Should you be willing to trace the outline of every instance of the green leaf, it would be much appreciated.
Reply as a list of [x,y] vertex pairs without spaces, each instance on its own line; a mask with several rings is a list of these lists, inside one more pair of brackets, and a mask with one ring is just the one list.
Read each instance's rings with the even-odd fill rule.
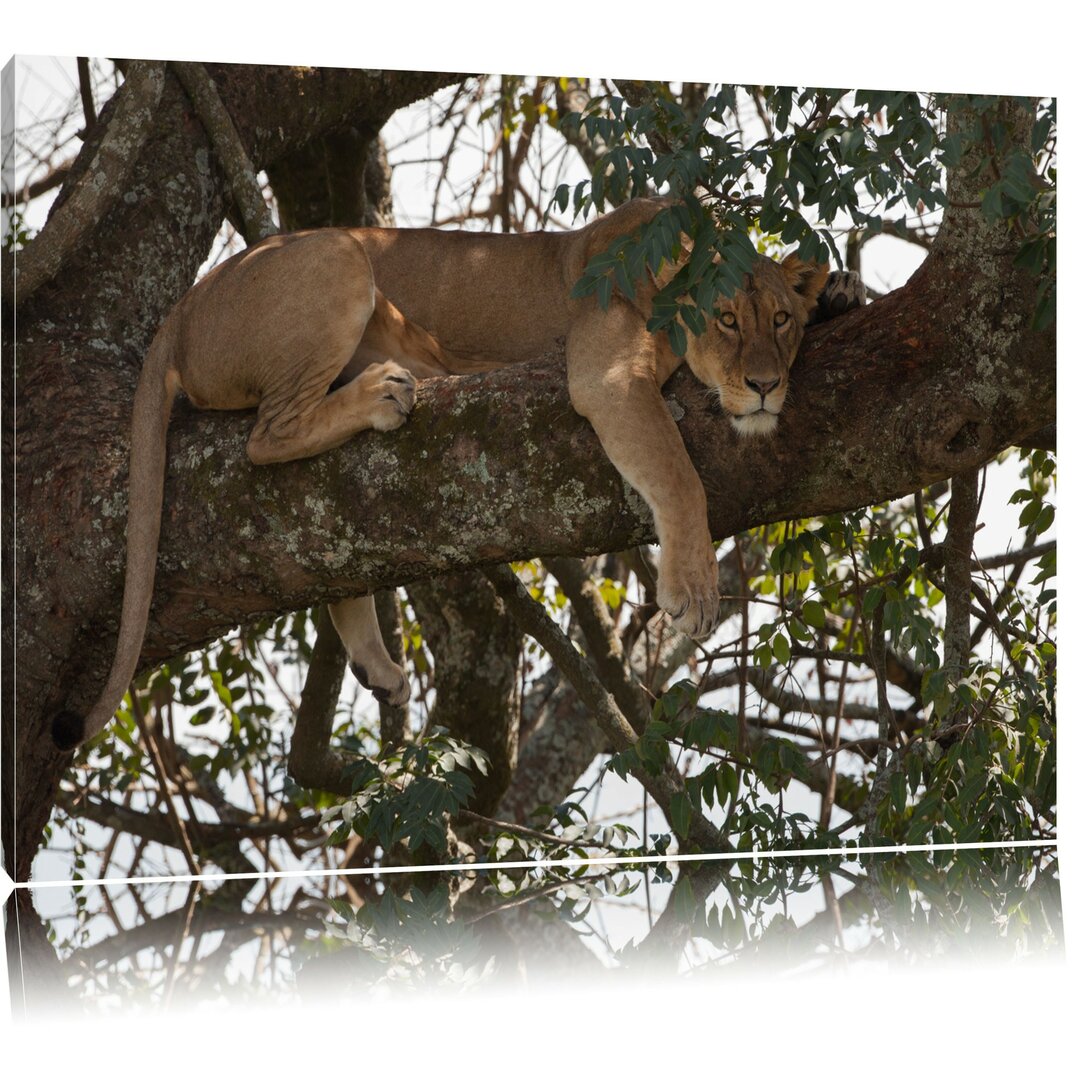
[[822,604],[813,600],[805,600],[802,606],[802,615],[804,620],[808,625],[817,629],[823,628],[825,624],[826,618],[825,610]]
[[687,923],[693,920],[697,912],[697,905],[689,876],[681,874],[673,890],[670,902],[674,905],[673,909],[676,920]]
[[922,778],[922,764],[918,755],[913,753],[909,755],[907,762],[907,775],[910,794],[914,797]]
[[1042,504],[1038,499],[1033,497],[1027,504],[1021,512],[1019,519],[1020,526],[1026,527],[1032,524],[1041,512]]
[[1043,533],[1053,524],[1055,517],[1055,508],[1048,504],[1043,506],[1034,522],[1033,528],[1036,535]]
[[687,838],[692,812],[691,802],[685,792],[679,791],[673,796],[670,805],[671,823],[677,834],[683,839]]
[[892,774],[890,781],[890,791],[893,807],[897,814],[903,813],[906,803],[907,788],[905,774],[898,770]]
[[772,640],[771,645],[773,653],[776,658],[781,664],[785,664],[789,663],[791,656],[790,644],[786,636],[778,633]]

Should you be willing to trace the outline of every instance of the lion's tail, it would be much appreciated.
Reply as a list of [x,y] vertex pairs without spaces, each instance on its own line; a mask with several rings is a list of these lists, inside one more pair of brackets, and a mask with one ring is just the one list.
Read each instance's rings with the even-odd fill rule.
[[152,597],[162,510],[168,423],[177,385],[174,373],[174,333],[170,319],[160,329],[146,355],[135,393],[131,433],[125,579],[119,635],[113,662],[105,687],[95,705],[84,718],[68,711],[56,717],[52,727],[53,739],[62,750],[70,748],[100,732],[113,717],[135,673],[141,651]]

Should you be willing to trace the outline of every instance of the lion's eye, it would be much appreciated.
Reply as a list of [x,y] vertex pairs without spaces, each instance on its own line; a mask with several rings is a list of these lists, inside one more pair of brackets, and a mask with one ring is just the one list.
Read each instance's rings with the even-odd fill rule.
[[724,312],[720,317],[720,321],[723,326],[730,328],[734,328],[736,325],[736,316],[731,312]]
[[779,311],[774,315],[774,322],[777,327],[782,326],[788,322],[790,316],[787,312]]

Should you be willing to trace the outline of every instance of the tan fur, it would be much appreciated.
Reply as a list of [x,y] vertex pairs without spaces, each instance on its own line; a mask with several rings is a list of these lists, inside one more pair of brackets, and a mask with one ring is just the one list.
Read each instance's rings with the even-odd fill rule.
[[[646,332],[656,285],[641,285],[632,304],[616,294],[606,312],[591,298],[574,302],[569,295],[589,259],[649,221],[669,200],[634,200],[574,232],[507,235],[380,229],[353,230],[369,255],[381,290],[405,316],[427,328],[450,353],[444,361],[455,372],[457,354],[511,364],[540,354],[565,339],[572,404],[592,424],[609,459],[651,507],[661,548],[657,599],[682,631],[700,637],[714,629],[719,614],[718,571],[708,527],[704,491],[659,390],[684,359],[696,376],[717,393],[741,435],[772,433],[787,391],[788,372],[798,350],[806,322],[827,277],[828,268],[789,257],[781,264],[762,258],[740,294],[718,302],[718,311],[735,314],[734,329],[711,320],[704,335],[690,338],[686,358],[674,355],[665,335]],[[774,321],[781,312],[789,317],[782,327]]]
[[[658,599],[682,631],[701,636],[714,628],[718,616],[717,567],[707,523],[704,492],[659,389],[683,360],[672,353],[665,335],[646,332],[655,285],[642,285],[632,303],[617,295],[605,312],[591,299],[571,301],[570,291],[591,257],[646,223],[666,201],[636,200],[574,232],[498,235],[418,229],[328,229],[271,237],[223,263],[192,288],[169,315],[150,348],[137,389],[133,420],[127,572],[117,655],[105,689],[80,730],[56,739],[69,745],[100,730],[113,715],[135,671],[149,612],[160,523],[167,423],[174,393],[181,388],[198,407],[216,409],[258,408],[247,449],[253,463],[265,464],[315,455],[370,427],[385,432],[403,423],[414,401],[414,377],[486,370],[535,357],[565,340],[572,405],[592,423],[609,458],[652,509],[661,546]],[[827,270],[789,259],[780,265],[763,259],[735,299],[719,301],[720,315],[700,338],[691,337],[685,361],[701,381],[714,389],[742,433],[771,432],[786,394],[788,372]],[[357,675],[384,700],[407,701],[408,683],[383,648],[369,598],[337,604],[332,613]],[[725,311],[735,316],[732,328],[721,323]]]

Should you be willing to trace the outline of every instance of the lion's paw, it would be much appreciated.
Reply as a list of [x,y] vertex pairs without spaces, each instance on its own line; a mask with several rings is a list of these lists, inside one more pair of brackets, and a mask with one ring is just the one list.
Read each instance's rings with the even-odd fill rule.
[[395,707],[401,707],[408,703],[411,693],[409,681],[403,670],[395,664],[391,664],[384,670],[372,675],[360,663],[354,662],[349,665],[354,675],[364,688],[370,690],[377,701]]
[[360,377],[365,382],[365,389],[371,394],[371,426],[378,431],[391,431],[402,425],[415,404],[416,390],[416,378],[407,370],[392,361],[372,366],[365,370]]
[[693,638],[704,638],[715,630],[720,620],[720,599],[718,585],[718,568],[715,558],[710,552],[710,559],[693,572],[687,566],[680,566],[676,571],[666,574],[661,569],[657,590],[657,600],[660,606],[671,615],[675,628]]
[[810,323],[819,323],[836,317],[856,307],[865,305],[867,298],[865,286],[859,274],[854,271],[834,271],[829,274],[824,287],[818,297],[817,304],[811,316]]

